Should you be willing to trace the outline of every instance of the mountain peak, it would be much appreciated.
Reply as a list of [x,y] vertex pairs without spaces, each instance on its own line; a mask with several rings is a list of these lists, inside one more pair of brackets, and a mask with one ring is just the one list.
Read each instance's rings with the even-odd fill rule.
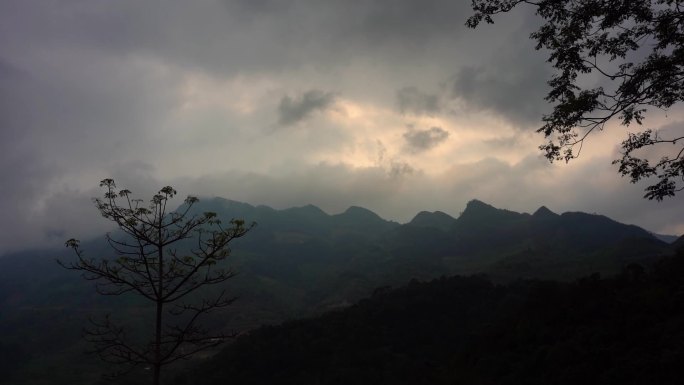
[[467,202],[467,206],[456,221],[457,227],[462,230],[467,228],[467,231],[474,231],[472,226],[479,227],[484,226],[486,227],[497,226],[503,223],[520,220],[530,214],[522,214],[504,209],[499,209],[476,199]]
[[[200,212],[203,211],[211,211],[219,213],[223,213],[227,212],[236,216],[243,216],[252,213],[256,208],[250,204],[233,200],[220,197],[208,198],[200,199],[198,203],[194,206],[193,210]],[[187,203],[183,203],[177,210],[181,210],[181,207],[186,207]]]
[[480,210],[498,210],[497,208],[489,204],[485,203],[480,200],[474,199],[473,199],[466,204],[466,208],[463,212],[475,210],[479,211]]
[[489,208],[494,209],[496,208],[484,202],[477,199],[472,199],[467,203],[466,208],[466,209],[471,208],[471,209],[478,208]]
[[317,206],[310,204],[298,207],[293,207],[286,209],[282,210],[282,213],[293,216],[298,218],[319,219],[324,219],[330,216]]
[[304,206],[292,207],[287,209],[281,210],[287,212],[287,211],[294,212],[304,212],[308,213],[315,214],[327,215],[324,211],[317,206],[316,206],[312,204],[308,204]]
[[223,206],[224,207],[231,207],[250,208],[254,209],[253,208],[255,207],[247,203],[234,200],[221,197],[214,197],[209,199],[208,198],[207,202],[219,204]]
[[549,209],[545,206],[541,206],[533,213],[533,217],[536,218],[554,218],[560,216]]
[[339,224],[356,227],[360,226],[362,228],[366,227],[373,228],[391,228],[399,225],[398,224],[384,219],[372,211],[362,207],[356,206],[351,206],[342,213],[333,215],[333,219]]
[[676,240],[672,243],[672,247],[673,246],[675,250],[684,249],[684,235],[682,235]]
[[431,212],[425,211],[421,211],[408,223],[411,225],[425,227],[432,227],[441,229],[446,230],[450,228],[456,220],[449,215],[443,212],[439,211]]
[[492,213],[496,212],[500,210],[491,205],[488,204],[476,199],[473,199],[468,202],[465,209],[461,214],[461,216],[478,215],[485,213]]
[[381,219],[377,214],[372,211],[362,207],[356,206],[351,206],[340,215],[352,217],[363,218],[371,218],[375,219],[376,218]]

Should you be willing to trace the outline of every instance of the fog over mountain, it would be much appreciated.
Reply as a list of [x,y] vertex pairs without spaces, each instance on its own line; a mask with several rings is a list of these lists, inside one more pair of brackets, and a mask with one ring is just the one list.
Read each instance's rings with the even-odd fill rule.
[[[99,196],[98,181],[109,176],[144,199],[164,185],[173,185],[182,195],[217,196],[280,208],[313,204],[332,214],[354,205],[368,208],[385,218],[406,224],[419,210],[441,211],[456,218],[473,197],[517,212],[533,212],[543,203],[556,212],[577,210],[595,212],[660,233],[684,234],[682,197],[659,203],[642,200],[643,188],[619,177],[612,163],[625,130],[611,125],[588,141],[579,159],[568,164],[549,164],[536,149],[544,140],[533,132],[549,107],[543,99],[552,70],[527,37],[538,23],[529,9],[522,8],[493,25],[472,32],[463,25],[471,12],[468,1],[426,0],[384,0],[369,2],[301,0],[228,0],[141,2],[132,0],[36,2],[9,0],[0,3],[0,210],[7,219],[0,235],[0,253],[33,247],[60,246],[66,238],[96,236],[109,228],[92,206],[91,197]],[[669,129],[684,121],[683,111],[679,108],[649,116],[649,127]]]

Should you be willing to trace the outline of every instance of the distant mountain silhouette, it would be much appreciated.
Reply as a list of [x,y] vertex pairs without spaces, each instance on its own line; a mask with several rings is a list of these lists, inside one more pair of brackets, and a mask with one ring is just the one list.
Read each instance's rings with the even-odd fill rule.
[[529,217],[529,214],[523,214],[503,209],[498,209],[481,201],[475,199],[468,202],[465,209],[456,221],[456,228],[460,230],[466,230],[494,228]]
[[559,215],[549,210],[546,206],[542,206],[538,209],[532,214],[533,218],[538,219],[536,220],[545,219],[556,219]]
[[682,235],[676,240],[672,243],[672,247],[676,250],[684,249],[684,235]]
[[446,231],[452,228],[456,220],[456,219],[447,214],[440,211],[430,212],[425,211],[421,211],[407,224],[414,226],[426,227],[430,227]]
[[359,231],[367,231],[372,234],[376,234],[393,228],[399,225],[395,222],[387,221],[383,219],[375,213],[367,209],[356,206],[352,206],[342,213],[332,216],[334,221],[333,223],[339,226],[343,226],[355,228]]
[[[407,224],[385,220],[370,210],[353,205],[342,213],[331,215],[312,205],[281,210],[262,205],[256,206],[223,198],[201,199],[193,208],[195,215],[212,210],[224,221],[240,218],[258,224],[248,235],[231,244],[233,253],[228,262],[239,274],[228,282],[230,292],[240,298],[229,311],[230,316],[223,316],[211,321],[227,330],[241,330],[346,306],[371,294],[377,287],[400,286],[413,279],[425,280],[456,274],[486,273],[495,281],[508,281],[520,278],[552,278],[570,280],[595,272],[613,274],[635,262],[649,267],[659,256],[671,254],[676,247],[684,247],[682,238],[670,246],[637,226],[621,224],[604,216],[577,212],[557,214],[543,206],[530,215],[497,208],[477,200],[470,201],[460,216],[454,218],[442,212],[420,212]],[[104,298],[94,293],[90,283],[58,267],[53,258],[73,258],[67,249],[17,253],[0,258],[0,327],[9,335],[17,335],[13,350],[19,345],[24,352],[42,351],[41,346],[50,343],[55,348],[44,351],[56,360],[64,349],[74,352],[78,337],[49,343],[54,336],[66,336],[74,323],[78,324],[73,333],[77,335],[81,327],[91,313],[106,310],[125,318],[134,319],[129,299]],[[102,238],[82,243],[87,257],[112,257],[111,251]],[[0,344],[0,356],[11,353]],[[26,309],[31,309],[30,322],[26,322]],[[63,314],[70,314],[70,318],[57,322]],[[63,381],[51,377],[52,383],[71,383]],[[34,336],[34,330],[41,330],[40,336]],[[27,362],[28,368],[39,364]]]

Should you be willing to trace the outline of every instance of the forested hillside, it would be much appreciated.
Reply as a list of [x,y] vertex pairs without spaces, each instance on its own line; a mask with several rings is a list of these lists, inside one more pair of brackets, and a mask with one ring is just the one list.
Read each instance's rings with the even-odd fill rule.
[[647,272],[641,265],[629,265],[616,277],[602,278],[597,274],[566,283],[540,280],[521,280],[498,286],[482,276],[440,278],[429,282],[415,282],[390,292],[379,293],[349,308],[310,319],[289,322],[279,326],[262,327],[239,339],[203,365],[176,378],[175,384],[470,384],[573,384],[679,384],[684,373],[684,253],[662,261]]
[[[212,314],[206,323],[213,329],[228,333],[249,331],[261,325],[275,325],[281,322],[345,307],[389,287],[399,287],[414,279],[425,281],[443,276],[485,274],[496,284],[527,278],[573,280],[580,276],[599,272],[608,276],[635,262],[648,267],[660,257],[671,254],[673,248],[639,227],[619,223],[599,215],[580,213],[556,214],[543,207],[531,215],[498,209],[477,200],[471,201],[457,219],[440,212],[421,212],[407,224],[386,221],[371,211],[354,206],[340,214],[330,215],[312,205],[281,210],[217,198],[199,201],[195,212],[213,211],[225,220],[240,218],[258,223],[255,228],[232,245],[233,252],[227,264],[240,273],[225,284],[229,292],[238,298],[230,308]],[[131,297],[103,297],[94,292],[91,283],[57,265],[55,258],[68,261],[75,256],[62,248],[53,250],[29,251],[0,257],[0,326],[8,335],[0,344],[0,353],[7,377],[15,384],[91,384],[107,370],[95,358],[82,355],[89,346],[81,339],[81,331],[91,317],[97,318],[109,313],[133,330],[151,322],[149,306]],[[82,243],[85,256],[106,257],[113,254],[102,238]]]

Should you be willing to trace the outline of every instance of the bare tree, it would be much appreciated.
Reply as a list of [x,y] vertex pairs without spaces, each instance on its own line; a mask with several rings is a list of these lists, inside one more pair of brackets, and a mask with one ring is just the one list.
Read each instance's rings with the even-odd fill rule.
[[229,226],[224,226],[213,211],[199,215],[191,215],[191,209],[198,199],[190,195],[178,211],[167,212],[167,202],[178,193],[170,186],[162,188],[145,206],[141,199],[132,199],[130,190],[116,190],[114,179],[104,179],[99,185],[105,189],[104,198],[93,199],[102,216],[116,223],[120,230],[117,235],[107,234],[106,239],[117,256],[110,258],[86,258],[76,239],[69,239],[65,244],[76,252],[77,260],[70,263],[58,262],[65,268],[81,272],[86,280],[95,281],[97,293],[104,295],[136,294],[154,303],[156,310],[154,318],[154,335],[148,342],[138,343],[129,340],[123,327],[116,325],[108,315],[103,321],[92,321],[92,326],[85,331],[86,339],[94,343],[94,351],[106,362],[134,366],[143,365],[153,368],[153,385],[159,385],[162,367],[219,344],[229,336],[222,334],[213,334],[199,324],[200,317],[214,310],[228,306],[235,299],[227,297],[224,290],[216,298],[202,300],[194,304],[183,301],[185,297],[204,286],[222,283],[235,275],[232,270],[218,267],[217,263],[226,259],[230,253],[228,245],[232,240],[244,236],[255,224],[245,226],[244,220],[232,219]]

